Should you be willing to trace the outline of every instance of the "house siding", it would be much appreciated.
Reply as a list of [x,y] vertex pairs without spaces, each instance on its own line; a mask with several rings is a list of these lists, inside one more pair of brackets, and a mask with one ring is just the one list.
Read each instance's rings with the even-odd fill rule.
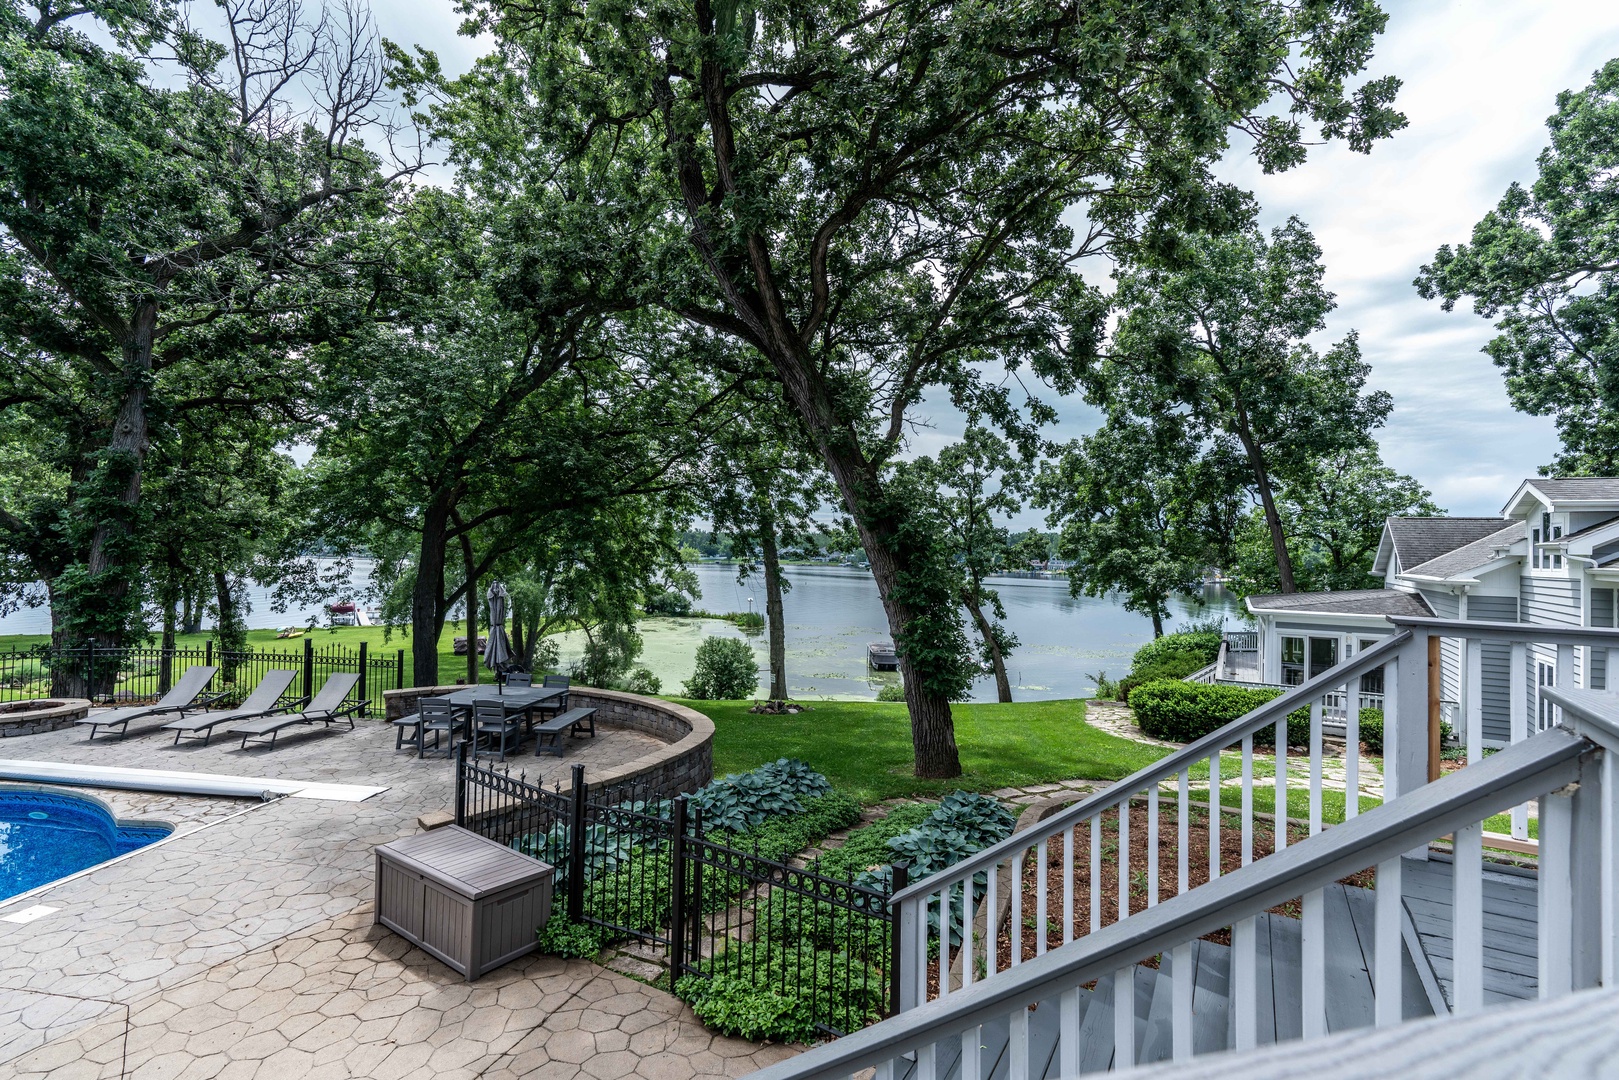
[[[1521,577],[1523,621],[1541,626],[1582,626],[1583,620],[1582,583],[1577,580],[1526,575]],[[1531,731],[1536,725],[1537,664],[1542,663],[1557,667],[1557,650],[1554,646],[1531,644],[1527,651],[1525,676],[1528,698],[1528,723]],[[1556,682],[1563,686],[1577,686],[1579,681],[1579,657],[1584,650],[1575,650],[1575,672],[1556,670]]]
[[[1510,734],[1510,664],[1511,646],[1506,642],[1487,642],[1481,645],[1481,687],[1483,739],[1488,744],[1506,744]],[[1468,599],[1468,617],[1469,621],[1514,622],[1520,621],[1517,597],[1473,595]]]
[[[1446,700],[1455,702],[1460,700],[1460,640],[1453,638],[1441,638],[1441,675],[1442,697]],[[1459,618],[1460,607],[1458,595],[1447,592],[1419,589],[1420,593],[1439,618],[1454,620]]]
[[[1596,587],[1590,591],[1590,614],[1589,625],[1594,627],[1615,628],[1616,600],[1615,589]],[[1602,649],[1589,649],[1588,653],[1590,661],[1589,688],[1606,690],[1609,651]]]

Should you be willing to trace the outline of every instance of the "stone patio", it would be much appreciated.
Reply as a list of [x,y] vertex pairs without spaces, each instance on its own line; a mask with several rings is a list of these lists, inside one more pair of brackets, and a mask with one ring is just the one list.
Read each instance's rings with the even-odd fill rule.
[[[357,730],[314,731],[285,740],[273,750],[238,750],[229,739],[173,747],[166,732],[88,743],[82,731],[61,731],[5,741],[5,757],[388,786],[385,792],[359,803],[287,798],[267,803],[96,792],[123,817],[165,818],[181,827],[171,839],[0,905],[0,1075],[26,1077],[428,1077],[590,1077],[607,1080],[636,1073],[650,1080],[742,1074],[790,1051],[711,1037],[678,999],[588,963],[532,956],[472,984],[371,922],[372,849],[417,829],[417,815],[451,805],[453,780],[448,761],[394,751],[394,730],[378,721],[361,721]],[[604,726],[596,740],[575,740],[563,758],[513,760],[512,768],[546,784],[563,781],[573,762],[602,770],[645,754],[650,737]],[[6,922],[4,916],[34,905],[55,909],[28,923]]]

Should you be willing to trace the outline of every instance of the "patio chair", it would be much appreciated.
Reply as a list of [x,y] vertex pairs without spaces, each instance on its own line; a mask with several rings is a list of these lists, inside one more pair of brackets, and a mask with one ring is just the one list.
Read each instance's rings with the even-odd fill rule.
[[354,727],[353,714],[364,707],[364,700],[348,701],[359,681],[360,675],[351,673],[334,673],[327,678],[321,689],[300,712],[267,715],[233,727],[230,733],[243,735],[241,748],[246,749],[249,739],[269,737],[269,746],[273,749],[277,734],[283,729],[295,725],[324,723],[328,729],[332,724],[346,719],[352,731]]
[[220,725],[263,716],[285,709],[281,703],[299,672],[285,669],[272,669],[266,673],[259,683],[237,707],[214,713],[204,712],[186,716],[164,725],[163,729],[175,731],[175,745],[183,737],[201,737],[206,746],[214,728]]
[[216,666],[197,665],[187,669],[176,684],[156,702],[150,705],[124,707],[90,714],[74,723],[91,727],[90,739],[94,738],[100,727],[117,728],[121,739],[127,734],[127,726],[131,721],[178,712],[182,713],[194,703],[218,670]]
[[[542,688],[560,688],[567,690],[571,685],[571,679],[569,675],[553,674],[548,674],[543,677]],[[559,714],[568,710],[568,694],[564,693],[551,701],[543,704],[539,708],[545,710],[553,710]]]
[[[450,740],[449,750],[454,748],[454,737],[459,725],[456,708],[449,701],[427,697],[418,699],[417,705],[418,713],[415,722],[416,733],[415,741],[418,757],[425,756],[425,736],[431,732],[434,738],[434,750],[439,749],[441,736],[448,733]],[[401,745],[396,738],[396,750]]]
[[520,744],[522,739],[522,720],[520,715],[508,715],[505,704],[497,700],[487,700],[474,702],[471,720],[471,732],[474,760],[479,756],[479,738],[499,739],[499,759],[505,762],[508,744],[515,750]]
[[505,685],[509,687],[532,687],[533,679],[532,673],[524,672],[510,672],[505,677]]

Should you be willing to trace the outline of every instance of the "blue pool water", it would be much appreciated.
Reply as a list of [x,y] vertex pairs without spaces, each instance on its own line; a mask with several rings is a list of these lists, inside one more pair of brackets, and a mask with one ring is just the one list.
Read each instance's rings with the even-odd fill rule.
[[0,900],[16,895],[162,839],[173,830],[162,826],[120,826],[100,804],[78,796],[23,790],[0,790]]

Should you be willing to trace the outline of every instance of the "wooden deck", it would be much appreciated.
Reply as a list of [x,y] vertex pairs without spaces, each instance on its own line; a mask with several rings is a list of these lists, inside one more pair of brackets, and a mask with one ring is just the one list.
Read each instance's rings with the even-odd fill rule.
[[[1537,880],[1533,871],[1515,866],[1487,863],[1484,875],[1484,1000],[1486,1004],[1535,999],[1538,994],[1538,951]],[[1409,859],[1404,861],[1403,886],[1406,906],[1447,1003],[1454,1001],[1452,990],[1453,957],[1452,866],[1449,856],[1435,855],[1425,862]]]

